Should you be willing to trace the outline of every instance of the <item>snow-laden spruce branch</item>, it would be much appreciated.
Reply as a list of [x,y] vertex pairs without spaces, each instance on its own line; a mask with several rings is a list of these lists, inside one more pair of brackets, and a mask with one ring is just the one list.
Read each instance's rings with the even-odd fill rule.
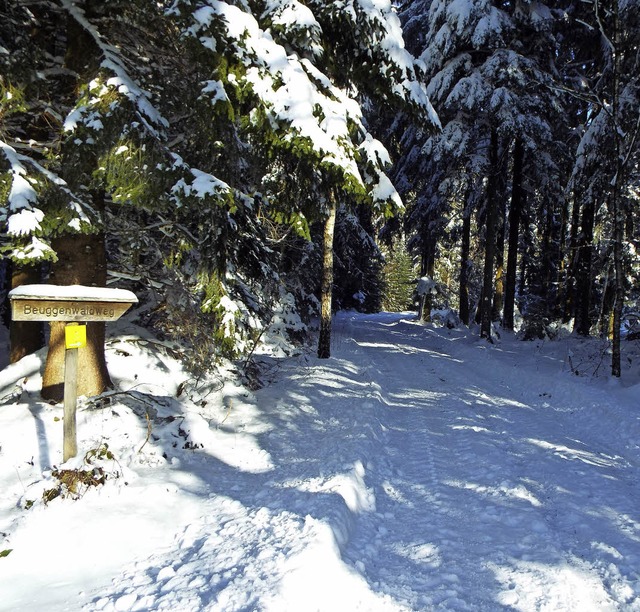
[[[60,0],[62,6],[68,13],[91,37],[104,57],[100,66],[116,75],[106,81],[106,88],[113,87],[132,102],[138,117],[149,132],[156,137],[160,137],[162,129],[168,127],[169,123],[155,107],[151,102],[149,93],[142,89],[129,74],[117,49],[104,41],[97,29],[87,20],[83,11],[71,0]],[[84,107],[74,109],[65,122],[65,131],[73,131],[76,124],[83,116]],[[105,88],[101,93],[107,93]]]
[[[258,100],[270,129],[279,134],[284,144],[317,159],[319,163],[338,171],[347,183],[351,182],[361,190],[366,190],[375,203],[391,202],[396,209],[402,206],[399,195],[384,172],[390,161],[387,151],[365,128],[360,105],[350,93],[339,87],[308,57],[301,57],[283,46],[249,11],[222,1],[211,0],[192,13],[193,23],[185,30],[211,52],[218,52],[221,45],[232,52],[245,71],[237,80],[249,87]],[[401,34],[390,28],[383,37],[385,50],[389,55],[389,63],[396,61],[398,70],[405,78],[394,86],[396,95],[402,94],[406,102],[422,107],[425,113],[437,121],[424,91],[417,82],[408,54],[401,43],[392,44],[391,40],[401,40]],[[275,14],[279,27],[288,27],[297,14],[311,29],[313,38],[322,30],[308,8],[296,2],[271,3],[265,12]],[[312,44],[314,57],[319,55],[319,40]],[[370,11],[379,10],[369,3],[360,3]],[[219,27],[222,23],[225,40],[219,40]],[[221,94],[217,86],[213,91],[218,99]],[[258,121],[257,113],[251,115],[252,122]],[[179,3],[175,3],[172,10],[177,11]]]
[[18,152],[4,141],[0,141],[0,148],[10,167],[11,185],[5,207],[0,207],[0,223],[6,226],[6,233],[8,237],[27,239],[27,243],[13,248],[11,252],[13,258],[23,261],[55,258],[55,254],[49,245],[39,238],[43,233],[42,223],[45,214],[37,205],[39,198],[35,187],[42,182],[47,182],[65,195],[65,206],[71,218],[68,223],[68,227],[77,232],[92,226],[93,210],[71,190],[63,179],[43,166],[35,160]]
[[[177,155],[171,152],[165,141],[165,131],[171,124],[152,103],[150,93],[139,86],[134,77],[130,75],[125,66],[125,61],[117,48],[106,42],[101,34],[88,20],[81,9],[71,0],[60,0],[63,7],[91,37],[103,56],[101,67],[115,75],[107,79],[105,84],[96,79],[89,84],[89,93],[93,96],[87,105],[81,104],[72,111],[63,123],[65,131],[74,132],[79,122],[96,129],[102,129],[101,119],[89,110],[90,106],[110,92],[112,88],[131,102],[138,118],[151,138],[161,147],[172,162],[172,170],[178,169],[185,174],[171,189],[171,197],[178,206],[182,197],[195,196],[201,198],[210,195],[220,199],[229,199],[232,190],[227,184],[209,173],[191,167]],[[214,87],[214,82],[208,81],[205,90],[210,91],[219,91],[220,87]]]

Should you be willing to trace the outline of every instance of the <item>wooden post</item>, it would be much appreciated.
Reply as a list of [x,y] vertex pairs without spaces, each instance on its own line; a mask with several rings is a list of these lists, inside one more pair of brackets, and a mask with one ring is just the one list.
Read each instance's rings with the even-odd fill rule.
[[77,450],[76,418],[77,398],[78,349],[86,346],[86,325],[75,322],[70,322],[65,325],[65,356],[64,389],[63,438],[63,461],[76,456]]
[[79,286],[81,285],[60,286],[44,285],[23,285],[10,290],[9,297],[11,301],[13,321],[56,321],[65,322],[64,393],[63,394],[63,462],[77,455],[76,417],[78,385],[78,349],[86,346],[87,327],[84,322],[116,321],[138,300],[134,294],[125,290]]
[[67,348],[65,352],[64,394],[63,438],[63,462],[77,455],[77,449],[76,419],[77,397],[77,379],[78,357],[78,348]]

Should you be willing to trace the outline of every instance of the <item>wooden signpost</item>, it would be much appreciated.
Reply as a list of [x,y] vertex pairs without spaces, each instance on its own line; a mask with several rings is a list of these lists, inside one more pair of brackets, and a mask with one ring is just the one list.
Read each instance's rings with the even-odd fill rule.
[[12,318],[16,321],[60,321],[65,323],[64,417],[63,422],[63,462],[77,455],[76,415],[77,393],[78,350],[86,345],[86,322],[106,321],[116,321],[138,300],[132,292],[120,289],[89,287],[77,285],[68,286],[44,285],[21,285],[9,293],[12,309]]

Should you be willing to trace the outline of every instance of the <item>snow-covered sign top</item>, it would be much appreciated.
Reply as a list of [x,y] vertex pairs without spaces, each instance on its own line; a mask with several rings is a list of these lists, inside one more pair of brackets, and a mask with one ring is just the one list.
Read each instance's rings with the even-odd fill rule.
[[96,301],[137,303],[138,299],[134,293],[123,289],[74,285],[63,286],[47,284],[33,284],[19,286],[9,292],[10,299],[31,299],[56,300]]
[[41,321],[115,321],[127,311],[131,305],[138,302],[137,297],[130,291],[112,288],[92,287],[78,285],[62,286],[42,284],[20,286],[10,291],[9,296],[12,306],[12,319],[18,321],[22,320]]

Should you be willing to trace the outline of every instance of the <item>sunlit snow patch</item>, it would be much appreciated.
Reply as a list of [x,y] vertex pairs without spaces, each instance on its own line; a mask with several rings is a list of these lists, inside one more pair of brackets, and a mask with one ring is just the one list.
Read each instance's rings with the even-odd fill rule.
[[607,593],[600,579],[592,568],[578,559],[574,559],[575,566],[564,562],[557,565],[515,560],[512,567],[504,567],[489,563],[489,568],[493,571],[504,589],[497,597],[499,603],[518,611],[540,610],[594,612],[606,612],[618,609]]
[[611,456],[603,454],[597,454],[582,450],[571,448],[564,445],[551,443],[543,440],[529,438],[524,441],[541,448],[550,450],[557,456],[570,461],[577,460],[589,465],[604,467],[614,467],[618,465],[621,458],[616,456]]
[[301,491],[314,493],[323,492],[333,492],[341,496],[349,510],[355,514],[375,511],[376,505],[375,495],[372,490],[367,487],[364,481],[365,469],[361,461],[356,461],[352,471],[335,475],[328,479],[320,478],[315,478],[304,481],[299,481],[284,483],[284,487],[293,487]]
[[325,522],[306,516],[303,538],[310,544],[287,562],[283,579],[277,593],[264,605],[264,610],[275,612],[283,610],[295,610],[299,612],[307,612],[323,610],[358,610],[370,612],[404,612],[408,609],[387,596],[374,593],[362,576],[342,560],[333,530]]
[[444,484],[453,487],[472,491],[484,496],[497,499],[520,500],[528,502],[535,507],[539,507],[543,504],[522,484],[512,486],[504,482],[497,486],[486,486],[474,483],[452,480],[450,481],[445,481]]

